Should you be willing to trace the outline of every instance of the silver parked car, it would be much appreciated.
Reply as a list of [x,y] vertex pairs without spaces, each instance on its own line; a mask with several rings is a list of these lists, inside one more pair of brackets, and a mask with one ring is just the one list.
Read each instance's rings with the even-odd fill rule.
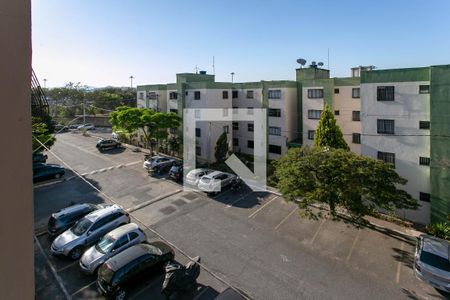
[[129,214],[121,207],[117,205],[113,205],[102,209],[97,210],[85,216],[79,220],[69,229],[57,237],[53,242],[51,246],[51,253],[55,255],[63,255],[68,256],[72,259],[75,260],[80,258],[85,248],[94,244],[104,235],[110,231],[122,225],[130,222]]
[[171,166],[175,163],[175,159],[169,157],[159,156],[155,156],[143,162],[143,168],[145,168],[149,170],[158,171],[165,169],[169,170]]
[[146,236],[136,223],[130,223],[119,227],[108,233],[96,244],[84,252],[79,263],[82,270],[88,274],[94,274],[101,265],[108,259],[133,245],[146,241]]
[[450,244],[448,241],[427,235],[423,235],[418,238],[414,261],[414,268],[416,276],[420,279],[428,283],[437,289],[450,293]]
[[202,177],[205,175],[209,174],[214,171],[213,170],[205,168],[200,168],[192,170],[186,175],[185,183],[189,185],[197,187],[201,177]]
[[231,185],[238,180],[236,175],[229,173],[219,171],[215,171],[202,177],[201,178],[198,184],[199,189],[208,193],[217,193],[223,190],[222,189]]

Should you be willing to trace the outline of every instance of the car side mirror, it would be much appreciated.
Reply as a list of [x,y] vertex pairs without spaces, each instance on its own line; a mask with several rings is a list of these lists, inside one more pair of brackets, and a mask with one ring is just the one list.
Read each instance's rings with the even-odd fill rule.
[[88,231],[87,234],[87,236],[90,236],[92,232],[93,231]]

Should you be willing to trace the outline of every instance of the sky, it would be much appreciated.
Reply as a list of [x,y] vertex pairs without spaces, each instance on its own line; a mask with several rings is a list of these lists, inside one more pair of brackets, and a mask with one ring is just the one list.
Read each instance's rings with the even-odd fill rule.
[[322,61],[327,68],[329,48],[329,65],[332,77],[350,76],[350,68],[361,65],[374,65],[379,69],[412,67],[445,64],[450,64],[450,1],[388,0],[365,1],[349,0],[300,1],[230,0],[145,0],[124,1],[114,0],[32,0],[32,23],[33,67],[42,85],[45,77],[47,87],[62,86],[69,82],[80,82],[85,85],[97,87],[108,86],[130,86],[130,75],[134,76],[133,85],[176,82],[176,73],[194,72],[197,68],[212,74],[214,55],[216,81],[231,81],[231,72],[235,73],[234,82],[269,80],[295,80],[296,59],[303,58],[309,61]]

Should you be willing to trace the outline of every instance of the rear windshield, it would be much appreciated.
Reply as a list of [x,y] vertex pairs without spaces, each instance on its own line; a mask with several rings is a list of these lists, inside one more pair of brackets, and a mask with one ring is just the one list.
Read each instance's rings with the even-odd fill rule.
[[444,271],[449,272],[450,272],[450,264],[449,260],[442,257],[429,252],[423,251],[422,252],[420,258],[421,261],[426,264]]

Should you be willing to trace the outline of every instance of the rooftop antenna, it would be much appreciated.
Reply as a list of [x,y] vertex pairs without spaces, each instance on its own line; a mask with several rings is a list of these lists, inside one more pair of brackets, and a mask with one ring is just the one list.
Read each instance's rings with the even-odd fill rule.
[[330,70],[329,59],[329,47],[327,50],[327,69]]
[[198,66],[196,65],[194,69],[196,74],[198,74],[198,70],[199,70]]
[[306,60],[302,58],[298,58],[300,59],[297,59],[297,64],[298,62],[301,66],[302,69],[305,64],[306,64]]
[[213,63],[212,62],[213,71],[213,75],[215,75],[215,58],[213,55],[213,59],[212,61]]

